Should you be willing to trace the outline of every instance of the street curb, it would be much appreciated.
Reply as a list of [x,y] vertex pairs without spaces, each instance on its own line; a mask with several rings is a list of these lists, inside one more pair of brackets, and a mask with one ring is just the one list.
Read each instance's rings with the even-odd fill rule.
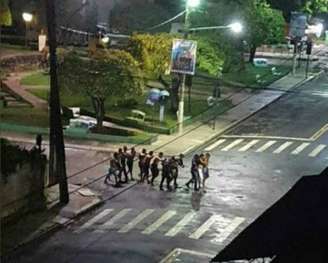
[[[254,112],[232,123],[226,127],[218,133],[214,135],[207,140],[203,142],[203,143],[189,149],[185,152],[185,155],[188,156],[196,150],[202,148],[206,145],[213,141],[231,129],[238,125],[242,122],[253,116],[260,111],[274,103],[282,97],[289,93],[288,92],[288,91],[296,89],[313,80],[317,78],[322,75],[322,74],[326,71],[322,70],[320,72],[315,74],[315,75],[301,81],[294,86],[289,89],[289,90],[285,91],[279,96],[273,100],[269,103],[260,108]],[[212,118],[210,121],[213,120]]]

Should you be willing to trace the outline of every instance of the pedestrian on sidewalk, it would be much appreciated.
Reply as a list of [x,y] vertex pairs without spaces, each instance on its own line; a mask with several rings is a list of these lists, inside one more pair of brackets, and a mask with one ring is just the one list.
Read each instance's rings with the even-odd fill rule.
[[141,149],[143,150],[139,153],[138,160],[139,158],[138,164],[140,172],[139,174],[140,180],[139,178],[139,183],[141,183],[144,176],[144,172],[145,170],[144,166],[145,162],[145,158],[147,154],[147,153],[146,149]]
[[128,177],[127,166],[126,168],[127,164],[126,165],[127,157],[127,148],[128,147],[124,146],[122,151],[121,147],[119,150],[120,159],[122,170],[122,174],[124,175],[124,179],[123,183],[128,183]]
[[130,174],[131,180],[132,181],[134,181],[135,180],[133,176],[133,168],[134,160],[136,156],[136,151],[134,147],[133,147],[129,150],[131,151],[127,153],[127,160],[128,174]]
[[171,191],[171,188],[169,184],[170,180],[170,163],[168,159],[166,158],[164,158],[162,162],[162,174],[160,185],[159,187],[161,191],[165,190],[163,188],[164,181],[166,180],[167,190],[170,191]]
[[191,166],[191,178],[186,184],[186,185],[188,189],[190,188],[190,184],[193,183],[194,185],[194,190],[197,191],[199,190],[199,186],[200,184],[198,168],[200,163],[199,156],[198,154],[195,154],[192,159]]
[[161,163],[163,159],[163,153],[161,152],[157,155],[159,156],[154,155],[150,162],[150,167],[152,176],[151,181],[151,185],[154,186],[154,181],[157,177],[159,174],[159,166]]

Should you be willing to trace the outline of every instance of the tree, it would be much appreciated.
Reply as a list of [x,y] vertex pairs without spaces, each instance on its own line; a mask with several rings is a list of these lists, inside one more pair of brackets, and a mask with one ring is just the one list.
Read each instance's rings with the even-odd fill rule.
[[328,0],[307,0],[304,7],[304,11],[312,15],[317,15],[321,13],[327,13],[328,11]]
[[138,64],[130,54],[124,51],[116,50],[108,50],[103,51],[98,51],[94,54],[88,57],[82,57],[74,52],[71,52],[65,55],[59,68],[59,72],[61,87],[72,91],[80,89],[90,98],[96,115],[98,129],[102,127],[105,114],[105,102],[108,97],[113,96],[125,98],[140,94],[142,92],[143,82],[141,73]]
[[148,34],[135,34],[130,38],[128,46],[128,50],[132,55],[139,63],[146,76],[150,78],[159,78],[163,74],[169,69],[172,44],[173,37],[166,33],[152,35]]
[[250,53],[249,62],[253,62],[255,55],[257,47],[263,44],[275,44],[284,41],[284,32],[285,22],[281,11],[276,10],[271,8],[269,4],[264,0],[249,0],[246,4],[245,10],[246,30],[245,37],[247,40],[250,49]]
[[2,26],[10,26],[12,23],[12,18],[10,10],[8,5],[8,1],[6,0],[0,0],[0,44],[1,42],[1,36]]

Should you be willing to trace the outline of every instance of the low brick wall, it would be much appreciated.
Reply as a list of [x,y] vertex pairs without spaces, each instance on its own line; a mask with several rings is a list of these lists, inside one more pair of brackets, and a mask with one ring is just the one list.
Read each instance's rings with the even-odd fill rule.
[[14,55],[10,56],[1,58],[0,63],[0,67],[4,70],[13,71],[17,71],[26,69],[30,70],[39,68],[42,57],[41,53],[36,52],[32,54],[28,54]]
[[16,172],[7,176],[1,175],[0,186],[0,204],[1,210],[0,215],[0,219],[6,221],[13,219],[20,215],[32,210],[36,210],[45,207],[44,191],[46,166],[46,159],[45,155],[41,155],[41,160],[36,160],[32,166],[28,163],[24,163],[20,168],[18,164]]

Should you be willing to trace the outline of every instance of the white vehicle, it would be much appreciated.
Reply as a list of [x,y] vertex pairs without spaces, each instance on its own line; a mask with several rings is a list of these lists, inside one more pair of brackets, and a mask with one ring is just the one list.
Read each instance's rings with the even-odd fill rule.
[[253,63],[255,67],[267,67],[268,65],[268,60],[264,58],[255,58]]

